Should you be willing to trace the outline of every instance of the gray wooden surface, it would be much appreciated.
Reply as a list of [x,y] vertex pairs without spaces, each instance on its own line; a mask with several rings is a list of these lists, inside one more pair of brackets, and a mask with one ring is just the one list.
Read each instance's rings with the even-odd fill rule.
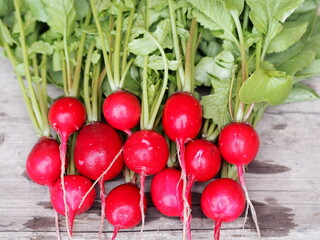
[[[301,239],[316,240],[320,239],[320,182],[318,178],[320,170],[320,101],[309,102],[284,105],[269,108],[257,128],[261,138],[261,148],[256,160],[250,165],[246,175],[251,198],[256,208],[262,233],[264,239],[294,240]],[[0,239],[55,239],[54,216],[49,200],[49,195],[46,188],[35,184],[28,180],[25,171],[25,160],[32,146],[37,140],[25,108],[17,81],[14,77],[12,69],[8,61],[0,59],[0,231]],[[147,214],[145,230],[142,239],[181,239],[181,224],[178,218],[168,218],[163,216],[150,204]],[[192,231],[193,239],[213,239],[213,222],[205,218],[199,207],[199,197],[204,185],[196,185],[193,191],[193,210]],[[99,201],[97,200],[94,206],[89,212],[77,217],[74,226],[74,239],[97,239],[99,224]],[[241,229],[243,217],[234,222],[222,225],[221,240],[250,239],[257,239],[251,219],[247,223],[243,232]],[[117,240],[137,239],[139,227],[131,229],[120,231]],[[307,82],[320,94],[320,79],[315,79]],[[112,228],[109,224],[105,223],[105,239],[110,239]],[[120,183],[122,179],[109,182],[106,186],[109,190]],[[64,220],[60,216],[60,222],[63,239],[66,239]],[[147,189],[150,182],[150,177],[147,182]]]

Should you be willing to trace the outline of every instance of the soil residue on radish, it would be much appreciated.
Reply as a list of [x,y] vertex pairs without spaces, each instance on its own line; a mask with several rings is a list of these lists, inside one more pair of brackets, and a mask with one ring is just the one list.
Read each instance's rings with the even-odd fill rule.
[[30,219],[22,225],[34,231],[40,231],[38,230],[44,231],[52,229],[55,223],[54,222],[54,217],[32,217],[34,218]]
[[[255,201],[252,201],[255,207],[258,216],[258,220],[261,232],[262,237],[266,238],[269,237],[281,237],[288,236],[291,230],[298,226],[295,222],[293,209],[283,206],[279,205],[276,199],[272,198],[265,198],[266,203],[259,202]],[[245,227],[248,228],[254,228],[254,224],[251,218],[249,218],[247,223]]]
[[292,169],[286,166],[269,163],[271,162],[263,162],[256,159],[252,163],[251,162],[247,168],[246,173],[265,174],[272,174],[283,173],[291,170]]

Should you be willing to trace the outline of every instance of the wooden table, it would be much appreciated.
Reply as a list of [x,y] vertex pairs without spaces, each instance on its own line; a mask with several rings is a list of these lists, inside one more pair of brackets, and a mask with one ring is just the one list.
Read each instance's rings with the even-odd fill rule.
[[[272,107],[268,109],[257,128],[261,138],[261,149],[255,161],[250,165],[246,175],[249,192],[255,206],[258,216],[262,233],[264,239],[291,240],[299,239],[320,240],[320,101],[313,101]],[[14,77],[12,68],[8,61],[0,59],[0,174],[1,178],[0,191],[0,239],[55,239],[54,214],[50,204],[48,192],[46,188],[35,184],[28,179],[25,170],[25,160],[31,148],[37,139],[27,114],[17,81]],[[147,213],[146,224],[143,239],[159,240],[164,239],[181,239],[181,233],[182,225],[178,218],[168,218],[161,215],[150,203]],[[74,228],[74,239],[98,239],[100,202],[98,199],[92,209],[87,213],[76,218]],[[192,230],[193,240],[213,239],[213,222],[205,218],[199,207],[199,197],[204,185],[195,185],[193,196],[193,211]],[[241,228],[243,217],[232,223],[222,225],[221,240],[250,239],[258,239],[250,218],[242,232]],[[117,240],[136,239],[140,228],[136,228],[120,231]],[[106,184],[109,190],[122,182],[121,177]],[[320,79],[315,79],[308,82],[320,93]],[[110,239],[112,228],[109,224],[105,223],[105,239]],[[64,224],[64,218],[60,216],[60,222],[63,239],[67,239]],[[150,178],[148,178],[146,186],[149,190]]]

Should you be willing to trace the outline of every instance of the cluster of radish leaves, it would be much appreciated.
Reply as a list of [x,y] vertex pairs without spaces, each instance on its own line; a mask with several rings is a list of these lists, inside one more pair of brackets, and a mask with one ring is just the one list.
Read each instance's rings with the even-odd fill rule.
[[[41,0],[2,0],[0,4],[0,45],[13,65],[32,122],[39,137],[49,137],[48,107],[52,102],[46,91],[47,81],[64,90],[64,95],[83,99],[86,107],[88,123],[101,120],[102,92],[107,96],[119,89],[126,90],[141,98],[142,106],[140,129],[163,131],[161,123],[161,113],[165,100],[177,90],[188,91],[200,98],[204,113],[204,120],[202,128],[202,138],[211,141],[215,141],[226,124],[235,121],[246,121],[256,126],[266,108],[270,105],[317,99],[319,95],[300,81],[319,75],[320,63],[320,28],[317,14],[318,0],[251,1],[231,0],[210,1],[202,0],[172,1],[135,1],[61,0],[57,1]],[[237,168],[224,161],[221,172],[222,177],[237,179]],[[170,148],[170,157],[167,166],[177,166],[175,143],[167,138]],[[69,174],[75,174],[73,148],[71,147],[69,157]],[[126,184],[123,189],[129,189],[140,197],[140,211],[143,219],[143,196]],[[188,45],[192,23],[197,37]],[[126,180],[134,182],[135,174],[126,170]],[[74,135],[70,145],[74,146],[76,135]],[[115,225],[115,235],[121,226]],[[181,43],[182,54],[177,51]],[[186,218],[180,211],[177,216]],[[200,87],[194,91],[194,85]]]

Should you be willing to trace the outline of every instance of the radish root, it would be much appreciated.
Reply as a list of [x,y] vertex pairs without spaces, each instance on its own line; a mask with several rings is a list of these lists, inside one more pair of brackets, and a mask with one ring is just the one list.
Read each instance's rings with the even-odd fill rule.
[[138,239],[140,240],[142,236],[144,228],[145,222],[144,204],[144,188],[146,175],[142,173],[140,176],[140,210],[142,219],[142,223],[140,232],[139,237]]
[[[238,165],[237,167],[239,178],[240,183],[244,191],[246,197],[247,203],[247,205],[248,203],[247,210],[249,205],[251,212],[252,216],[256,229],[258,236],[259,239],[261,239],[261,235],[260,230],[258,223],[257,215],[253,205],[249,197],[248,191],[246,185],[244,174],[244,165]],[[247,220],[247,217],[248,211],[246,211],[245,221]],[[245,224],[245,222],[243,223]]]
[[56,232],[57,240],[61,240],[59,226],[59,220],[57,211],[54,210],[55,214],[55,224]]
[[101,218],[100,222],[99,237],[98,236],[99,240],[103,239],[102,238],[102,235],[104,222],[105,214],[105,204],[106,206],[105,201],[106,197],[105,192],[105,187],[104,182],[102,177],[99,182],[100,187],[100,191],[101,207]]
[[64,179],[65,170],[66,160],[66,156],[67,144],[68,136],[64,134],[61,134],[60,154],[61,164],[61,171],[60,175],[62,191],[63,191],[63,199],[65,210],[66,225],[68,236],[69,239],[71,240],[72,238],[72,229],[70,229],[69,222],[69,208],[67,204],[67,200],[65,184]]
[[119,231],[120,227],[119,226],[115,226],[114,228],[113,235],[111,240],[115,240]]
[[220,217],[216,222],[215,220],[214,233],[214,240],[219,240],[220,238],[220,231],[222,222],[222,218]]

